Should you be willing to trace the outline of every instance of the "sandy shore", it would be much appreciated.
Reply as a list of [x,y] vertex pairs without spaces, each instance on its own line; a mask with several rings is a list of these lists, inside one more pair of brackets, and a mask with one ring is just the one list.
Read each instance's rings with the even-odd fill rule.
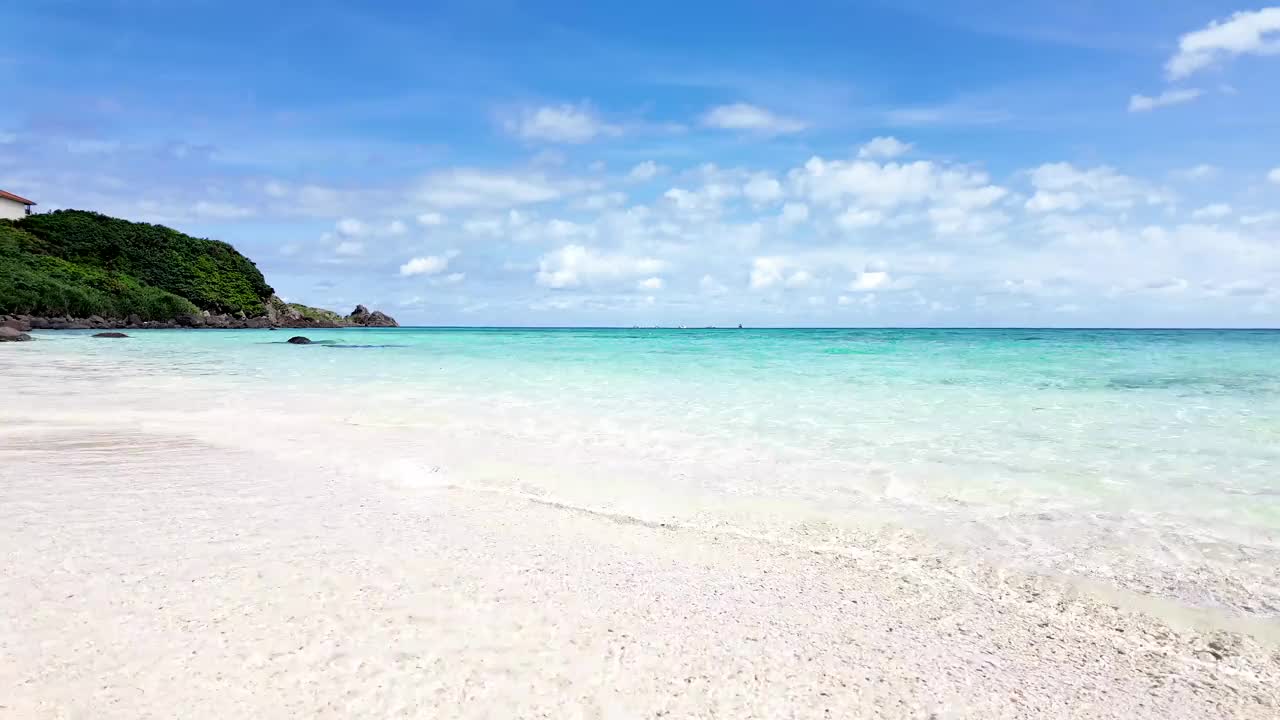
[[310,455],[214,445],[179,428],[160,432],[127,407],[110,416],[64,395],[55,412],[39,404],[9,404],[0,422],[0,718],[260,717],[602,717],[1273,718],[1280,715],[1280,652],[1272,642],[1247,635],[1178,628],[1132,610],[1122,610],[1049,581],[870,545],[845,553],[821,552],[689,529],[664,527],[441,482],[389,483]]

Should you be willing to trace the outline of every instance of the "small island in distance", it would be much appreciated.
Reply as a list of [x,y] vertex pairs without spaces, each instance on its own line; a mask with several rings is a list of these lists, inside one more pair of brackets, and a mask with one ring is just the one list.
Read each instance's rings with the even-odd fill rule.
[[333,311],[284,301],[278,297],[254,262],[225,242],[193,237],[164,226],[128,221],[89,211],[61,210],[12,221],[0,220],[0,325],[22,331],[38,329],[200,328],[232,329],[374,327],[398,327],[394,318],[361,305],[345,316]]

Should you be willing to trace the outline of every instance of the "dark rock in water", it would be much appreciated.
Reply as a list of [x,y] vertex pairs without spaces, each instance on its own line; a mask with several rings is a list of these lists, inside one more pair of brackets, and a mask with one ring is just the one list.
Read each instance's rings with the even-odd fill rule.
[[0,326],[0,342],[17,342],[32,341],[31,336],[14,328],[6,326]]
[[130,337],[127,334],[119,332],[101,332],[93,335],[92,337],[97,338],[126,338]]
[[290,344],[303,345],[307,344],[311,344],[312,341],[310,339],[303,336],[296,336],[289,338],[287,342]]
[[346,319],[349,324],[354,325],[372,327],[398,327],[398,323],[392,318],[379,311],[369,311],[364,305],[358,305]]
[[267,329],[270,331],[278,331],[278,328],[274,327],[268,327]]

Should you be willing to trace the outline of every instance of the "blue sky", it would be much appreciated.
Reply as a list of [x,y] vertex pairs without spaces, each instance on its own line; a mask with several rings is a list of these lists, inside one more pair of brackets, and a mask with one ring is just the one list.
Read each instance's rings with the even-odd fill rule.
[[359,301],[414,324],[545,325],[717,324],[800,325],[1277,326],[1280,314],[1280,8],[1225,2],[932,2],[648,3],[475,2],[276,3],[46,0],[23,8],[0,56],[0,187],[53,207],[92,209],[227,240],[255,259],[283,297],[345,310]]

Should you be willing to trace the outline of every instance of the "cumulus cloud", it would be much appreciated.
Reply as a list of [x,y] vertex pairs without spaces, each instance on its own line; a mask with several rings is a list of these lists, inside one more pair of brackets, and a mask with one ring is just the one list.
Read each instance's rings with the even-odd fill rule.
[[815,278],[808,270],[793,267],[792,262],[787,258],[778,256],[754,257],[752,264],[749,281],[749,287],[753,290],[763,290],[778,287],[789,289],[797,289],[807,287],[815,283]]
[[524,139],[561,143],[585,143],[601,136],[617,135],[621,133],[621,128],[603,122],[592,108],[584,104],[579,105],[563,104],[562,105],[527,108],[506,122],[506,130]]
[[1280,185],[1280,167],[1277,167],[1271,170],[1270,170],[1267,176],[1269,182]]
[[734,103],[713,108],[702,117],[702,124],[707,127],[731,130],[743,130],[771,134],[783,134],[799,132],[807,128],[806,124],[798,120],[778,115],[766,109],[746,103]]
[[757,173],[752,176],[743,187],[743,194],[755,204],[767,204],[781,199],[783,195],[782,185],[777,180],[767,173]]
[[664,286],[664,279],[656,276],[647,278],[638,282],[637,287],[642,290],[661,290]]
[[222,202],[200,201],[192,207],[192,213],[195,217],[204,219],[227,220],[243,219],[257,215],[256,211],[252,208]]
[[667,266],[667,262],[651,257],[644,257],[604,251],[572,243],[542,256],[535,278],[538,285],[551,288],[567,288],[599,282],[613,281],[630,276],[647,275],[664,270]]
[[592,184],[577,180],[556,181],[540,173],[507,173],[468,169],[454,169],[431,175],[422,180],[413,193],[414,199],[427,205],[443,208],[505,208],[554,201],[590,188]]
[[907,153],[914,147],[910,144],[904,143],[891,136],[877,137],[862,146],[858,152],[858,158],[875,159],[892,159]]
[[1193,219],[1220,219],[1228,216],[1232,214],[1232,209],[1229,205],[1221,203],[1215,203],[1199,208],[1192,213]]
[[1258,10],[1237,12],[1225,20],[1211,22],[1207,27],[1182,35],[1178,43],[1178,50],[1166,63],[1166,72],[1170,78],[1176,80],[1186,77],[1226,59],[1244,54],[1267,55],[1280,53],[1280,7],[1269,7]]
[[1204,93],[1199,89],[1170,89],[1157,96],[1149,96],[1138,94],[1131,96],[1128,108],[1129,112],[1144,112],[1153,110],[1157,108],[1187,103],[1201,97]]
[[789,179],[797,193],[820,205],[840,205],[852,199],[857,207],[886,209],[904,205],[927,202],[973,209],[989,204],[1005,194],[1004,189],[989,184],[989,178],[983,173],[962,167],[943,166],[927,161],[882,164],[870,161],[831,161],[815,156],[789,174]]
[[803,203],[789,202],[784,205],[778,219],[785,225],[798,225],[808,220],[810,215],[808,206]]
[[699,281],[699,290],[705,295],[716,296],[722,295],[728,292],[728,288],[713,276],[709,274],[705,274]]
[[1139,204],[1158,205],[1167,203],[1170,199],[1167,193],[1145,183],[1119,173],[1109,166],[1081,169],[1069,163],[1048,163],[1031,170],[1031,181],[1036,192],[1024,205],[1031,212],[1075,211],[1087,206],[1096,206],[1112,209],[1127,209]]
[[[414,257],[402,264],[399,269],[399,275],[407,277],[421,275],[436,275],[447,269],[452,258],[456,257],[457,253],[452,251],[441,255],[433,255]],[[458,282],[463,278],[459,273]]]
[[1212,165],[1206,164],[1200,164],[1195,166],[1175,171],[1173,174],[1178,179],[1189,181],[1197,181],[1211,179],[1217,176],[1219,172],[1218,168]]
[[335,225],[336,232],[341,236],[346,237],[358,237],[367,233],[369,229],[367,225],[358,219],[352,218],[342,218]]
[[349,241],[343,241],[337,244],[334,249],[334,253],[340,256],[352,257],[362,255],[366,246],[361,242],[347,240]]
[[425,227],[433,227],[445,224],[446,220],[442,214],[435,212],[424,212],[416,216],[416,221],[421,225]]
[[869,209],[850,208],[836,217],[836,224],[844,230],[855,230],[879,225],[884,220],[883,213],[877,210]]
[[634,182],[645,182],[650,180],[665,172],[666,168],[650,160],[641,162],[636,165],[628,172],[627,179]]
[[886,264],[882,261],[874,261],[867,263],[863,271],[858,273],[847,289],[855,292],[867,292],[886,289],[891,285],[892,280]]

